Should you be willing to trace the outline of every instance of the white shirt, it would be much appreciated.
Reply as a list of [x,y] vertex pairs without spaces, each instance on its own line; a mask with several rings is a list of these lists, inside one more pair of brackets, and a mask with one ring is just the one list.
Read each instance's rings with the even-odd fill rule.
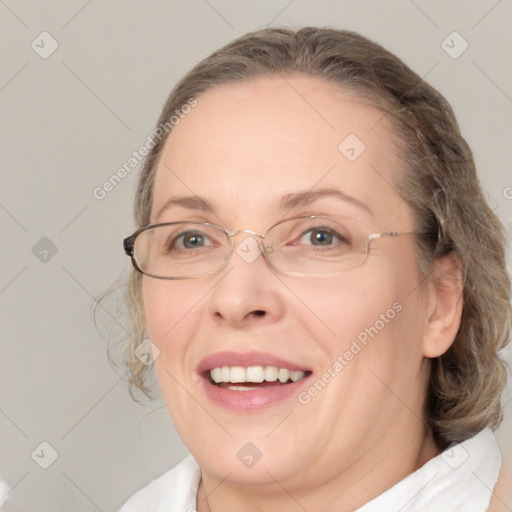
[[[463,443],[450,445],[443,453],[429,461],[416,471],[356,511],[360,512],[483,512],[488,508],[493,490],[498,478],[501,466],[501,454],[492,431],[486,428]],[[191,455],[187,458],[134,494],[122,507],[119,512],[195,512],[197,492],[201,477],[200,468]]]

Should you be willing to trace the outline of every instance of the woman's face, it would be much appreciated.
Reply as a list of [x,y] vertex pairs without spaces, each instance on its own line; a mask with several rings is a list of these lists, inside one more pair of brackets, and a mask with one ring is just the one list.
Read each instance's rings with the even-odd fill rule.
[[[255,249],[248,233],[238,233],[227,267],[220,273],[194,279],[164,280],[143,276],[143,295],[148,335],[161,351],[155,365],[162,391],[177,431],[206,474],[217,481],[261,483],[279,481],[285,489],[306,489],[350,468],[354,479],[363,474],[389,471],[389,463],[404,449],[417,445],[424,435],[423,410],[428,368],[421,351],[426,320],[412,235],[375,239],[365,265],[331,276],[291,276],[274,271]],[[398,162],[392,140],[395,135],[384,113],[318,79],[297,76],[284,78],[263,78],[214,88],[197,98],[198,104],[170,133],[156,172],[151,223],[182,221],[211,222],[234,230],[249,229],[262,234],[279,220],[306,215],[338,215],[350,217],[366,233],[413,231],[411,212],[394,185]],[[269,380],[276,378],[276,370],[291,370],[298,381],[215,385],[209,376],[213,367],[261,367]],[[235,382],[240,370],[217,370]],[[298,242],[312,245],[312,237],[305,236]],[[262,370],[248,370],[258,378]]]

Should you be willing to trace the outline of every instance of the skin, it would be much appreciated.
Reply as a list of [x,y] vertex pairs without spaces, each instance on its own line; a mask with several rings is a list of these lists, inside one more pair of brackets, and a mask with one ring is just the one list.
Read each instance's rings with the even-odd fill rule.
[[[143,296],[148,334],[162,354],[154,361],[162,392],[178,433],[201,467],[202,476],[197,505],[198,511],[212,510],[351,511],[363,505],[441,452],[426,429],[423,411],[431,358],[442,354],[454,340],[460,321],[461,305],[457,262],[451,256],[437,262],[433,281],[422,282],[413,248],[414,235],[375,241],[365,265],[334,277],[296,277],[275,273],[261,257],[249,265],[234,251],[226,269],[217,275],[181,281],[167,281],[143,276]],[[359,200],[369,211],[331,196],[285,213],[286,217],[337,212],[356,217],[371,233],[414,230],[410,208],[393,187],[398,161],[395,155],[392,127],[379,110],[364,104],[353,94],[318,79],[290,76],[254,80],[215,87],[197,98],[199,104],[170,133],[156,172],[151,223],[186,220],[211,221],[234,230],[248,228],[262,234],[282,217],[277,204],[287,194],[332,186]],[[312,369],[315,381],[345,351],[360,332],[373,324],[397,301],[403,308],[316,397],[304,406],[295,397],[268,408],[247,412],[230,411],[209,401],[194,370],[203,357],[222,350],[266,352]],[[170,197],[196,195],[212,203],[214,213],[173,207],[157,218],[156,213]],[[352,163],[337,148],[348,134],[357,134],[367,149]],[[262,459],[251,468],[244,467],[236,453],[249,441],[262,452]],[[240,234],[235,243],[241,243],[246,235]]]

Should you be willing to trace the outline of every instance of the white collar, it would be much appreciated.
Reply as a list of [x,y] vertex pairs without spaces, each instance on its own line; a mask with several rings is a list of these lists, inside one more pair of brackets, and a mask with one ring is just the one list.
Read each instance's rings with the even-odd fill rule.
[[357,510],[357,512],[448,512],[483,512],[488,508],[493,490],[498,478],[501,465],[501,454],[491,429],[484,429],[473,437],[459,444],[453,443],[443,453],[429,461],[416,471],[368,503]]

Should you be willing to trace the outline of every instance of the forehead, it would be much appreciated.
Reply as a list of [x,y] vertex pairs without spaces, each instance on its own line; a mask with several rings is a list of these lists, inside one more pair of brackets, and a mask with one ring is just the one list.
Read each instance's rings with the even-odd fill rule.
[[168,137],[156,171],[153,202],[153,216],[170,196],[197,195],[209,200],[223,210],[223,215],[233,221],[256,214],[271,217],[280,199],[286,194],[318,188],[337,188],[373,209],[375,214],[405,214],[407,208],[393,185],[397,162],[392,129],[383,112],[367,104],[353,92],[342,90],[323,80],[300,76],[280,76],[216,86],[197,98],[197,106],[179,122]]

